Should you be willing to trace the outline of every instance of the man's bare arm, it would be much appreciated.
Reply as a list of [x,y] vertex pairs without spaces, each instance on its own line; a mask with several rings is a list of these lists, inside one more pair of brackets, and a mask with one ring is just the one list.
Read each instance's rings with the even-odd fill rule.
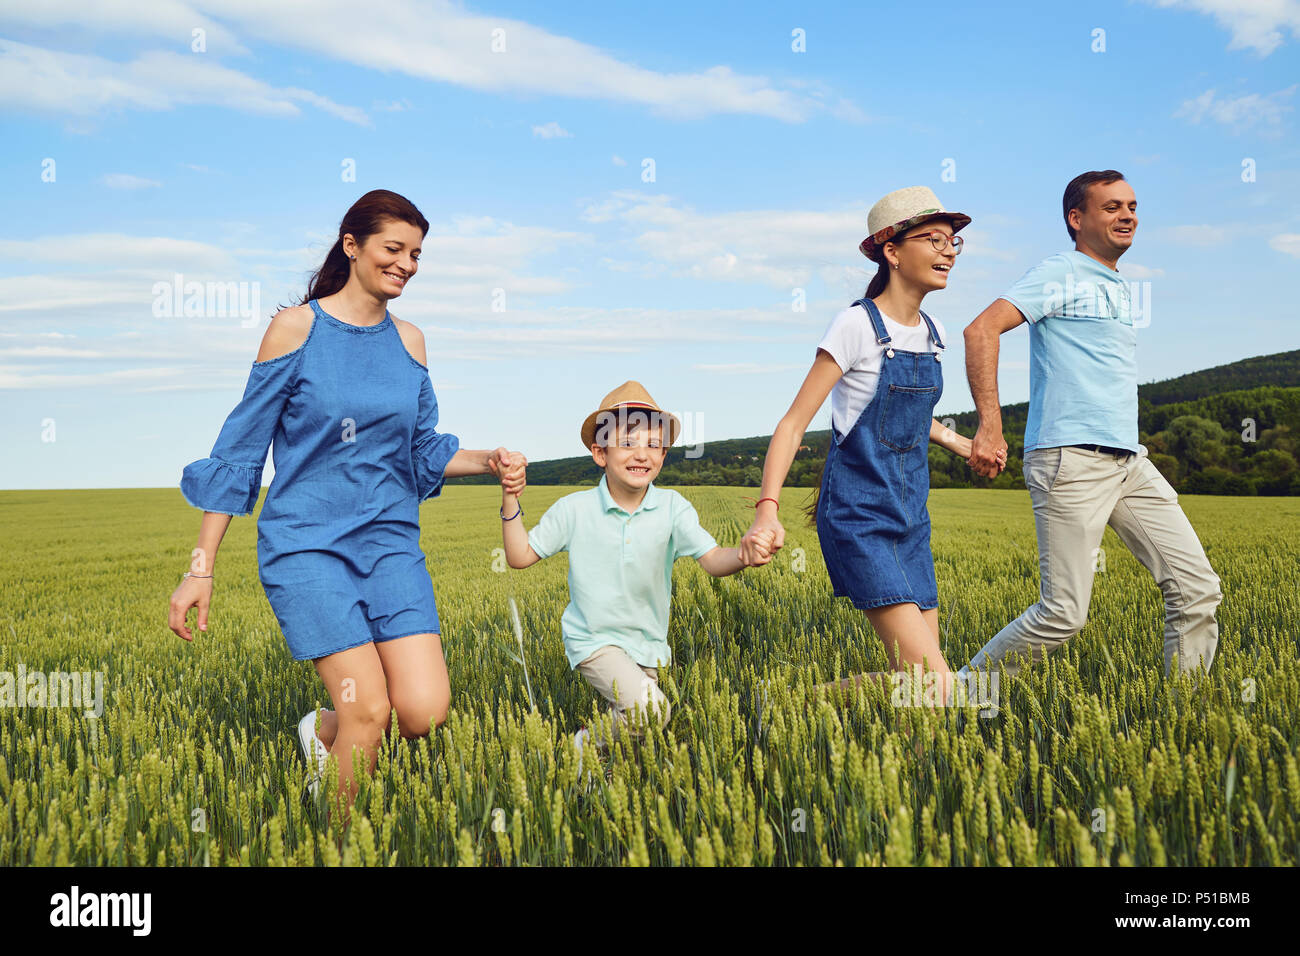
[[1023,315],[1009,300],[998,298],[964,329],[967,378],[979,417],[979,426],[972,443],[971,468],[979,474],[990,478],[998,474],[997,456],[999,451],[1005,452],[1007,446],[1002,434],[1002,422],[997,380],[1000,335],[1018,326],[1026,320]]

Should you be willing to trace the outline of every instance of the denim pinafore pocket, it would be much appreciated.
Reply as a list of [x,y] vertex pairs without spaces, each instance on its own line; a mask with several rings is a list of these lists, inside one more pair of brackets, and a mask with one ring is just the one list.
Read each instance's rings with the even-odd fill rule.
[[882,407],[879,429],[879,441],[894,451],[901,453],[908,452],[928,437],[933,408],[937,401],[938,386],[907,386],[890,383]]

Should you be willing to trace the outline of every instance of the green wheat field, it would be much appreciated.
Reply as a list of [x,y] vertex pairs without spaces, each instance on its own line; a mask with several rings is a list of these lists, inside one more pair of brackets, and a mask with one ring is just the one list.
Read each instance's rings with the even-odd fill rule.
[[[1202,865],[1294,865],[1300,855],[1300,673],[1296,637],[1300,616],[1300,500],[1182,496],[1222,584],[1219,653],[1206,683],[1163,677],[1161,594],[1151,578],[1108,529],[1087,627],[1048,662],[1016,678],[1000,675],[998,713],[891,706],[887,689],[867,687],[839,699],[812,693],[816,682],[885,667],[884,651],[860,612],[831,594],[814,531],[796,516],[806,490],[785,490],[786,546],[769,566],[714,580],[687,558],[676,564],[670,639],[675,661],[659,673],[674,715],[635,746],[619,740],[590,784],[578,769],[570,738],[580,724],[608,733],[596,696],[563,658],[559,620],[567,598],[564,554],[522,571],[502,570],[498,489],[460,484],[422,506],[423,543],[437,596],[453,693],[450,719],[425,739],[390,737],[345,829],[304,796],[307,773],[295,736],[295,721],[328,698],[310,663],[292,661],[257,577],[255,518],[235,517],[220,550],[209,630],[189,646],[166,628],[167,600],[189,562],[201,517],[174,489],[0,492],[0,672],[103,672],[103,716],[94,719],[75,706],[0,708],[0,863],[7,865]],[[944,654],[955,668],[1037,597],[1037,554],[1026,491],[937,490],[930,497]],[[752,514],[753,488],[681,487],[721,546],[736,545]],[[522,497],[530,528],[552,501],[576,488],[531,486]],[[507,599],[516,598],[536,711],[530,709]],[[766,703],[754,692],[760,679],[772,682]]]

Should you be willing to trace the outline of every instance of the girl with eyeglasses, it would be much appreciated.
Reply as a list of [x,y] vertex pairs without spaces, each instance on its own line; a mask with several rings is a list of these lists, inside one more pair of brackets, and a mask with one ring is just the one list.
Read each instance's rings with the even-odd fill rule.
[[[928,444],[932,442],[970,461],[972,440],[950,431],[932,417],[942,391],[941,361],[946,331],[919,308],[926,294],[943,289],[964,241],[955,234],[971,221],[968,215],[946,211],[927,187],[909,187],[889,194],[868,212],[869,235],[858,248],[879,266],[864,295],[836,316],[818,346],[814,363],[787,413],[776,427],[765,458],[761,493],[754,521],[741,542],[747,561],[758,564],[766,561],[759,546],[767,532],[774,532],[773,553],[783,545],[785,531],[778,517],[780,492],[807,427],[830,394],[832,401],[832,435],[818,492],[805,513],[814,521],[834,593],[861,608],[884,643],[890,666],[895,673],[919,664],[940,676],[944,702],[951,698],[952,673],[940,650],[937,587],[930,545]],[[878,673],[845,679],[837,685],[846,689],[866,677],[882,681],[892,675]]]

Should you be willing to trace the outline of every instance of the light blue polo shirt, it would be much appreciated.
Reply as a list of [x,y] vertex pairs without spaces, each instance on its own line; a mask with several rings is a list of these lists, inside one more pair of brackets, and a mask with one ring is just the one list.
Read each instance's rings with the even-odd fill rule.
[[697,558],[718,546],[714,538],[701,526],[694,506],[679,493],[649,484],[641,504],[631,515],[613,502],[604,475],[596,487],[559,498],[528,533],[529,546],[542,559],[566,549],[569,553],[568,585],[571,599],[560,620],[566,656],[572,669],[604,645],[617,645],[641,666],[656,667],[670,663],[671,652],[667,639],[673,563],[682,556]]
[[1030,323],[1030,400],[1023,450],[1078,444],[1101,444],[1138,451],[1138,414],[1136,329],[1129,285],[1117,272],[1081,252],[1071,251],[1050,256],[1025,274],[1001,297],[1014,304]]

